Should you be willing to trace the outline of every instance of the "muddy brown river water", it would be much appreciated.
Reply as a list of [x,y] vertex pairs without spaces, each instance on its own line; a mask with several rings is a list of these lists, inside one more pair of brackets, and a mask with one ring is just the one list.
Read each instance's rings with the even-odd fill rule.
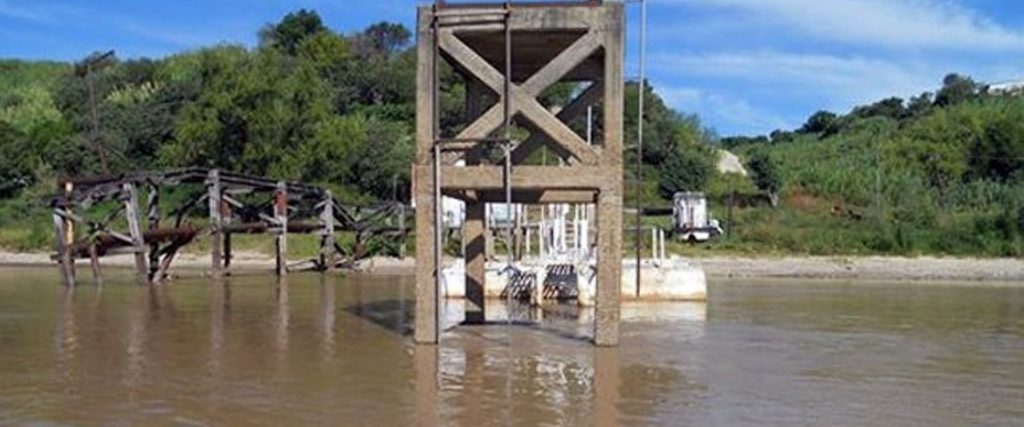
[[[283,287],[268,273],[231,278],[223,285],[202,278],[180,279],[168,287],[137,287],[126,272],[109,272],[104,286],[81,285],[71,293],[58,286],[56,268],[0,268],[0,425],[375,425],[554,425],[1005,426],[1024,425],[1024,287],[1017,285],[957,285],[897,283],[721,281],[710,284],[710,303],[625,304],[620,348],[596,349],[588,343],[590,313],[569,307],[551,307],[539,314],[521,307],[512,310],[515,323],[448,329],[438,347],[411,344],[412,282],[409,276],[359,276],[324,279],[314,274],[293,274]],[[450,322],[457,321],[458,306],[452,303]]]

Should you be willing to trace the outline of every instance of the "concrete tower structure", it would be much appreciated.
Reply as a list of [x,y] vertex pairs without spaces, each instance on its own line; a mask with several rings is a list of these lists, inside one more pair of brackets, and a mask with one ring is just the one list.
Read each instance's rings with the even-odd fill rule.
[[[463,241],[466,249],[466,322],[484,321],[484,260],[485,203],[594,203],[597,207],[597,286],[594,343],[603,346],[617,346],[622,258],[623,153],[623,62],[624,4],[591,0],[583,2],[476,3],[470,4],[440,2],[419,8],[417,30],[417,87],[416,152],[413,168],[416,211],[416,299],[415,342],[429,344],[438,342],[439,277],[441,267],[438,206],[442,195],[466,201]],[[466,127],[441,125],[440,110],[442,60],[466,81]],[[544,106],[539,98],[545,90],[560,82],[578,82],[575,98],[563,106]],[[587,108],[595,106],[595,134],[590,143],[572,127],[588,117]],[[561,158],[554,166],[530,164],[529,156],[543,146]],[[444,135],[444,128],[462,129],[455,134]]]

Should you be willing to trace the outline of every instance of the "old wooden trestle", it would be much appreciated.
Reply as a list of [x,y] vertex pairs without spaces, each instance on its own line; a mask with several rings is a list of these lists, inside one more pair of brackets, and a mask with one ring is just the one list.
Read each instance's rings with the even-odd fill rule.
[[[325,271],[347,266],[367,255],[365,244],[373,237],[388,237],[404,250],[403,242],[408,231],[406,217],[411,210],[398,202],[369,207],[348,206],[339,202],[330,191],[316,186],[222,171],[217,169],[187,168],[172,170],[64,180],[59,185],[59,193],[50,200],[56,233],[54,258],[60,263],[64,285],[75,285],[75,258],[90,258],[94,280],[100,280],[99,258],[105,255],[133,253],[138,276],[150,283],[157,283],[167,277],[169,267],[180,249],[200,237],[208,237],[210,242],[211,271],[214,276],[223,276],[231,266],[232,256],[231,235],[236,234],[268,233],[274,235],[276,250],[276,272],[280,275],[287,273],[287,234],[292,233],[317,233],[320,237],[320,253],[312,263],[313,268]],[[348,251],[335,240],[336,232],[353,232],[356,244]],[[172,209],[171,203],[161,203],[161,197],[176,200]],[[140,205],[140,194],[146,195],[145,210]]]

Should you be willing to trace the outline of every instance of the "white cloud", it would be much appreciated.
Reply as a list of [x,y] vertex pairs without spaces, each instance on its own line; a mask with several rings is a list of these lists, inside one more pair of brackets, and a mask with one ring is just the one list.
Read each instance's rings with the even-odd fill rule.
[[44,4],[16,4],[6,0],[0,0],[0,16],[5,16],[10,18],[38,22],[53,22],[55,18],[59,13],[59,10]]
[[772,23],[783,29],[792,29],[819,39],[898,48],[933,48],[1011,51],[1024,50],[1024,32],[1003,27],[992,20],[965,6],[942,0],[687,0],[661,0],[667,3],[684,4],[722,9],[730,13],[733,19],[755,23]]
[[170,29],[143,23],[128,18],[120,17],[107,18],[113,25],[128,33],[154,41],[180,47],[193,47],[217,40],[211,37],[205,36],[194,31]]
[[727,80],[761,88],[760,92],[775,92],[793,95],[811,94],[822,98],[822,108],[843,109],[858,103],[870,102],[886,96],[915,94],[934,87],[943,73],[932,71],[922,64],[899,64],[884,60],[859,57],[843,57],[820,54],[799,54],[769,51],[731,52],[700,54],[656,54],[651,57],[652,67],[662,75],[683,76],[702,76]]
[[692,87],[679,87],[660,83],[656,83],[654,87],[657,94],[672,108],[683,113],[696,113],[708,124],[713,123],[727,128],[732,131],[753,132],[762,132],[766,129],[790,128],[794,125],[776,114],[765,111],[755,107],[745,100]]

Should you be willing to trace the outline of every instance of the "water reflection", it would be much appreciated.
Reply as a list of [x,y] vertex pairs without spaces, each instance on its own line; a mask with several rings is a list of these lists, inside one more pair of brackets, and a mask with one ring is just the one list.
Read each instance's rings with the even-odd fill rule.
[[[595,349],[588,341],[592,309],[547,305],[540,314],[516,307],[508,311],[517,322],[448,329],[437,347],[411,344],[412,280],[406,277],[291,275],[285,283],[268,276],[234,276],[223,282],[183,279],[169,286],[137,287],[128,275],[109,274],[105,287],[51,288],[0,270],[0,424],[149,424],[262,425],[333,424],[355,420],[364,425],[512,424],[517,425],[604,425],[637,424],[699,425],[806,424],[809,412],[820,425],[1021,425],[1024,417],[1019,404],[1024,393],[1024,293],[1010,289],[919,288],[731,285],[712,288],[712,303],[624,304],[621,348]],[[462,309],[449,301],[449,313],[456,318]],[[502,315],[501,305],[488,305],[489,314]]]
[[414,383],[415,403],[414,418],[417,424],[426,426],[439,425],[440,418],[438,410],[441,405],[438,398],[439,383],[438,346],[413,346]]
[[276,325],[275,344],[276,355],[283,358],[289,347],[289,325],[290,321],[289,290],[287,276],[277,276],[275,324]]
[[619,414],[618,409],[620,402],[619,390],[621,386],[620,371],[620,359],[618,349],[600,348],[594,351],[594,403],[595,425],[604,426],[612,426],[619,425]]
[[226,325],[231,314],[232,300],[232,285],[229,279],[225,277],[221,277],[212,282],[208,292],[209,296],[210,315],[209,320],[210,352],[206,360],[206,368],[210,378],[219,379],[222,371],[222,359],[225,351],[226,341]]
[[330,361],[335,355],[335,314],[336,306],[335,302],[336,296],[336,276],[332,274],[323,274],[320,279],[320,320],[319,324],[322,343],[321,348],[321,353],[325,361]]
[[75,287],[60,286],[58,294],[58,302],[59,318],[54,336],[55,365],[57,377],[68,392],[74,392],[76,356],[78,344],[74,307]]

